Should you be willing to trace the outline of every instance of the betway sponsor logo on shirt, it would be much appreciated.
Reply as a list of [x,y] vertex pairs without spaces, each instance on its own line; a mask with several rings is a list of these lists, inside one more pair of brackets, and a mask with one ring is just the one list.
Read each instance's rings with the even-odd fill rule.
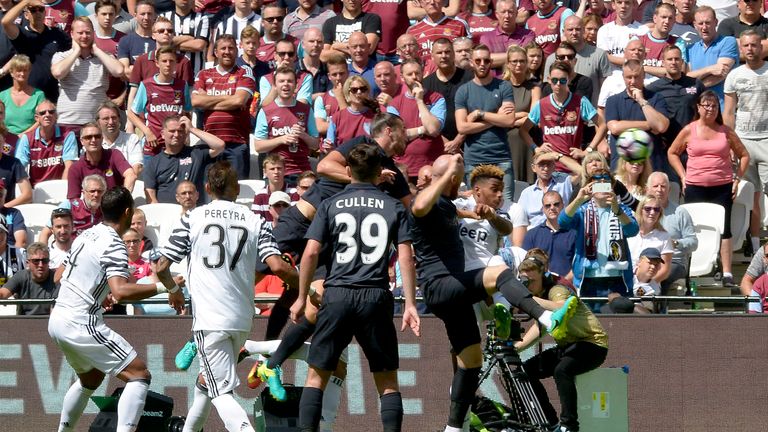
[[181,114],[183,108],[179,105],[171,104],[162,103],[164,104],[149,104],[149,112],[165,112],[176,113]]
[[551,126],[553,127],[544,126],[544,135],[555,135],[568,134],[575,135],[577,132],[577,126],[570,125],[572,126]]
[[535,41],[536,43],[540,45],[544,43],[553,43],[557,42],[559,35],[557,34],[545,34],[547,35],[542,35],[536,36]]
[[280,136],[287,135],[291,133],[291,127],[289,126],[284,126],[282,127],[272,127],[271,134],[273,136]]

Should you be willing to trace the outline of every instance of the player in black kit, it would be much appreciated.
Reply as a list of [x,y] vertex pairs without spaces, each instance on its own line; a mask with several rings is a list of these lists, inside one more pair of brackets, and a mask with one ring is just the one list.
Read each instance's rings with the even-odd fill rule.
[[[327,155],[318,165],[319,180],[304,194],[299,202],[282,213],[273,232],[281,252],[291,254],[298,258],[302,254],[307,243],[305,235],[322,202],[342,191],[351,181],[347,168],[347,160],[351,151],[361,144],[371,144],[377,148],[381,157],[381,173],[374,182],[378,188],[391,197],[399,200],[406,206],[410,205],[411,195],[407,181],[395,164],[393,157],[404,154],[406,143],[406,136],[404,124],[398,116],[386,112],[375,115],[371,125],[371,136],[362,136],[346,142]],[[310,304],[307,309],[306,317],[300,320],[292,327],[286,331],[278,348],[265,363],[255,365],[253,370],[249,373],[249,381],[255,374],[263,381],[269,381],[270,390],[276,398],[282,400],[285,393],[279,386],[280,373],[276,369],[314,333],[316,309]],[[273,308],[269,318],[265,340],[276,339],[287,321],[289,308],[297,300],[298,290],[290,289],[285,291]],[[328,250],[324,250],[321,254],[318,270],[314,277],[313,288],[322,291],[322,281],[325,277]],[[340,386],[345,375],[341,370],[335,384]],[[268,379],[271,375],[278,377],[278,381]]]
[[380,397],[383,428],[384,432],[401,431],[403,408],[397,381],[399,362],[396,330],[393,324],[394,299],[389,289],[388,254],[391,245],[397,245],[398,259],[403,277],[404,291],[406,300],[401,331],[408,327],[418,336],[420,323],[415,303],[415,271],[413,262],[407,210],[402,203],[381,191],[373,184],[380,176],[382,156],[378,146],[366,144],[356,146],[347,156],[348,170],[353,182],[342,192],[323,202],[306,235],[308,242],[301,261],[299,295],[290,312],[294,321],[303,316],[307,297],[323,245],[331,245],[331,258],[328,262],[328,273],[324,283],[322,306],[317,314],[317,327],[308,356],[309,369],[299,408],[299,425],[302,431],[318,431],[323,391],[343,351],[354,336],[368,359]]
[[538,320],[551,332],[565,329],[563,324],[575,310],[575,297],[569,298],[561,309],[553,312],[547,311],[537,303],[512,270],[504,266],[489,267],[465,272],[463,246],[459,235],[456,208],[452,201],[457,197],[458,189],[464,176],[463,160],[460,155],[442,155],[433,163],[433,179],[431,185],[416,196],[411,207],[412,233],[418,272],[418,282],[424,293],[424,300],[434,314],[444,322],[452,350],[457,358],[458,367],[455,371],[451,388],[451,403],[446,431],[456,432],[461,431],[462,425],[478,385],[482,358],[480,333],[472,306],[497,290],[512,304]]

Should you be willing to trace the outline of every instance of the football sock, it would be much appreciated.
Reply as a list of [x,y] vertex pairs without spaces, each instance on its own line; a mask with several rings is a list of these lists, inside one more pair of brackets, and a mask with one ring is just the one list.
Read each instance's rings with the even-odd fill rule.
[[258,354],[266,355],[270,355],[276,350],[280,343],[280,340],[259,341],[247,340],[244,343],[243,348],[252,356]]
[[144,379],[127,381],[119,400],[117,409],[118,415],[118,424],[116,432],[132,432],[136,430],[140,418],[144,407],[149,385],[149,381]]
[[206,391],[201,390],[200,386],[196,385],[194,389],[194,397],[193,402],[190,408],[185,421],[183,432],[199,432],[203,427],[210,413],[212,405],[211,400]]
[[215,406],[218,413],[228,432],[255,432],[251,424],[245,411],[234,398],[230,392],[219,396],[212,400],[212,404]]
[[541,316],[537,319],[541,324],[545,326],[546,329],[551,330],[552,326],[553,326],[552,317],[552,312],[550,311],[544,311]]
[[403,416],[403,407],[401,393],[399,392],[393,392],[380,396],[380,413],[384,432],[401,432]]
[[300,401],[299,410],[299,427],[301,431],[317,431],[321,416],[323,396],[323,390],[311,387],[304,387]]
[[473,368],[465,369],[459,367],[454,375],[451,387],[451,404],[449,413],[448,426],[456,427],[459,431],[463,424],[467,412],[474,398],[479,382],[481,368]]
[[302,347],[304,343],[314,332],[316,325],[309,323],[304,317],[294,326],[289,328],[286,332],[279,346],[272,356],[267,360],[267,366],[272,369],[280,365],[293,353]]
[[77,424],[87,404],[90,397],[94,392],[94,390],[83,388],[79,379],[71,385],[64,398],[58,432],[67,432],[74,431]]
[[321,430],[325,430],[332,431],[337,415],[341,399],[344,380],[335,376],[331,376],[327,384],[323,394],[321,414],[322,412]]

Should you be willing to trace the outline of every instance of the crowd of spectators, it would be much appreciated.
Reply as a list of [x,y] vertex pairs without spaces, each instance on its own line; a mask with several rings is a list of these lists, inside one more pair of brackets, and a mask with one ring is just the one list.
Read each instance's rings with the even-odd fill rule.
[[[185,210],[206,202],[205,169],[213,160],[226,159],[234,165],[240,179],[263,179],[264,187],[253,196],[252,211],[274,223],[285,205],[294,205],[315,179],[315,164],[347,140],[369,134],[374,114],[385,111],[402,117],[408,147],[396,158],[415,193],[430,181],[430,164],[441,154],[463,153],[469,199],[471,174],[475,166],[494,165],[503,171],[503,203],[495,209],[514,223],[505,246],[542,249],[552,257],[551,270],[569,280],[581,295],[632,295],[643,262],[642,280],[650,279],[656,294],[666,294],[672,282],[685,278],[696,240],[691,217],[669,194],[677,182],[686,202],[715,202],[727,210],[720,254],[723,284],[733,284],[730,209],[741,182],[755,185],[754,207],[744,253],[762,259],[759,235],[763,220],[759,206],[768,183],[768,155],[763,144],[768,135],[768,36],[767,1],[747,0],[567,0],[373,1],[369,0],[227,1],[20,0],[0,2],[0,181],[3,255],[16,250],[19,258],[3,260],[3,278],[31,265],[59,263],[74,237],[100,220],[100,197],[110,186],[143,187],[147,203],[179,203]],[[32,202],[32,190],[39,183],[59,179],[68,180],[67,200],[55,211],[39,239],[27,238],[23,215],[13,207]],[[616,137],[632,128],[646,131],[654,142],[649,160],[633,163],[619,158]],[[139,278],[151,271],[136,253],[135,240],[146,241],[140,221],[126,241]],[[746,275],[741,287],[746,295],[766,269],[760,260]],[[656,248],[659,258],[641,260],[640,252]],[[42,277],[33,265],[28,279],[38,285]],[[597,183],[610,183],[610,192],[591,191]],[[41,285],[22,292],[52,292]],[[531,185],[519,191],[520,180]]]

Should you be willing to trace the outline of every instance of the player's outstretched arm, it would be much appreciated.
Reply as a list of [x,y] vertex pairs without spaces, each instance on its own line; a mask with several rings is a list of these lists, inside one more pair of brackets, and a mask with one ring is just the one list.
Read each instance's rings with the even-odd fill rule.
[[272,255],[267,258],[265,262],[273,273],[286,283],[289,287],[289,289],[296,289],[299,285],[299,276],[297,271],[290,263],[285,261],[278,255]]
[[170,289],[163,283],[159,283],[165,287],[160,289],[157,284],[139,284],[129,283],[127,279],[119,276],[115,276],[108,279],[108,284],[115,301],[120,302],[132,300],[142,300],[163,292],[167,292],[181,295],[178,287],[173,283]]
[[295,323],[303,316],[306,305],[306,300],[309,293],[311,282],[318,263],[318,258],[321,248],[321,244],[316,240],[310,239],[305,248],[300,265],[299,282],[299,293],[297,299],[291,308],[291,320]]
[[411,242],[406,242],[398,244],[398,262],[400,266],[401,275],[403,283],[403,290],[405,298],[405,304],[402,321],[401,332],[409,327],[416,336],[420,336],[420,320],[416,306],[416,294],[415,268],[413,258],[413,252],[411,246]]

